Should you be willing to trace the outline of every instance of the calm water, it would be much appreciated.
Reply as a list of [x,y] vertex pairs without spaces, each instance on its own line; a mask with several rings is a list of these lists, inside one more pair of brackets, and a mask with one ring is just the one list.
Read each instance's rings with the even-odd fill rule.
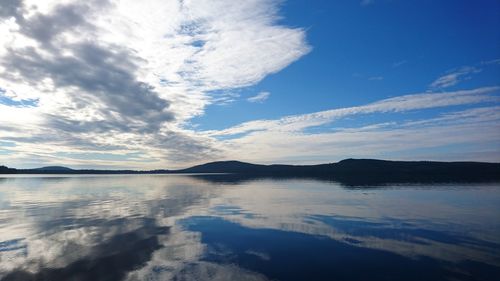
[[347,187],[337,183],[308,180],[274,180],[268,179],[224,182],[224,176],[195,177],[171,175],[121,175],[117,176],[88,176],[16,177],[0,178],[0,279],[5,280],[319,280],[500,280],[500,184],[396,185],[380,187]]

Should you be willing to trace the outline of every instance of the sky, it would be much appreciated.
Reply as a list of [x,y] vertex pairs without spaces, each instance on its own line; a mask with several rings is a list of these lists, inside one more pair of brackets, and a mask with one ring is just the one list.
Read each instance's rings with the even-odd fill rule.
[[479,161],[500,162],[500,2],[496,0],[431,0],[411,1],[393,0],[285,1],[263,0],[180,0],[144,1],[94,0],[84,1],[0,0],[0,164],[18,168],[63,165],[75,168],[152,169],[185,167],[205,162],[231,159],[256,163],[310,164],[335,162],[347,158],[373,158],[395,160]]

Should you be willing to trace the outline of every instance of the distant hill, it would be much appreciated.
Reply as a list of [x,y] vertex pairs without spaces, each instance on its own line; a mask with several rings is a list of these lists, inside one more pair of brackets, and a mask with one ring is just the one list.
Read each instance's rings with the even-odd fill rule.
[[5,166],[0,166],[0,174],[15,174],[17,170],[12,168],[9,168]]
[[245,173],[257,171],[265,171],[269,166],[248,163],[237,161],[219,161],[217,162],[212,162],[200,165],[194,166],[189,168],[173,171],[179,173]]
[[500,180],[500,163],[462,162],[405,161],[392,161],[369,159],[346,159],[337,163],[313,165],[260,165],[235,161],[225,161],[208,163],[181,170],[172,171],[176,173],[229,173],[249,176],[283,177],[313,177],[326,179],[348,181],[354,183],[364,181],[372,182],[437,181],[483,181]]
[[64,172],[75,171],[72,169],[67,167],[59,166],[45,166],[47,167],[36,168],[31,170],[38,171],[49,171],[60,172]]
[[0,173],[21,174],[153,174],[206,173],[210,174],[219,173],[232,174],[234,178],[277,177],[283,178],[298,177],[314,178],[346,182],[355,184],[365,182],[371,183],[386,182],[440,182],[469,181],[474,182],[481,181],[500,181],[500,163],[464,162],[405,161],[392,161],[369,159],[347,159],[336,163],[313,165],[263,165],[234,161],[221,161],[208,163],[178,170],[162,170],[144,171],[122,170],[76,170],[59,166],[52,166],[34,169],[14,169],[0,166]]

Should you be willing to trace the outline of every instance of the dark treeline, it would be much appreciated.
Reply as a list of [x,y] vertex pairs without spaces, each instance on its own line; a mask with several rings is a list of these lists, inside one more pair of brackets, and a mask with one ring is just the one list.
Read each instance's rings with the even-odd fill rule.
[[392,161],[365,159],[346,159],[337,163],[313,165],[262,165],[233,161],[227,161],[213,162],[178,170],[159,170],[145,171],[123,170],[95,170],[91,169],[77,170],[57,166],[34,169],[14,169],[0,166],[0,173],[5,174],[179,174],[194,173],[215,174],[219,173],[232,174],[217,177],[209,176],[213,179],[220,178],[239,180],[247,178],[314,178],[338,181],[355,184],[366,182],[374,183],[393,182],[477,182],[496,181],[500,180],[500,163],[464,162],[403,161]]
[[234,161],[217,162],[205,164],[178,171],[184,173],[228,173],[232,175],[216,176],[218,175],[197,176],[206,180],[223,182],[230,181],[234,182],[260,178],[271,178],[275,179],[286,178],[307,178],[340,182],[347,185],[374,184],[405,182],[483,182],[500,181],[500,163],[464,162],[404,161],[391,161],[367,159],[346,159],[337,163],[313,165],[258,165]]
[[21,169],[9,168],[5,166],[0,166],[0,174],[165,174],[171,172],[167,170],[152,170],[148,171],[128,170],[109,170],[87,169],[49,169],[45,168],[29,169]]

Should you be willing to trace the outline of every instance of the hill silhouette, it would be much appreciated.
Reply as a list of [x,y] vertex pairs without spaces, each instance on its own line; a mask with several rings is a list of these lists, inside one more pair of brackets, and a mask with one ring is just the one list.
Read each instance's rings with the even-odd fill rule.
[[266,165],[262,165],[249,163],[238,161],[230,160],[232,161],[220,161],[207,163],[199,165],[184,169],[173,171],[180,173],[248,173],[263,172],[268,171],[270,166]]
[[45,166],[47,167],[36,168],[31,170],[42,171],[49,171],[60,172],[64,172],[73,171],[73,169],[67,167],[59,166]]
[[238,179],[262,177],[284,178],[297,177],[314,178],[340,181],[353,184],[367,182],[371,183],[388,182],[441,182],[468,181],[473,182],[500,181],[500,163],[466,162],[405,161],[393,161],[369,159],[346,159],[336,163],[312,165],[267,165],[255,164],[237,161],[217,161],[178,170],[158,170],[146,171],[124,170],[80,170],[59,166],[51,166],[34,169],[16,169],[0,166],[0,173],[5,174],[201,174],[232,174],[225,177],[227,179]]

